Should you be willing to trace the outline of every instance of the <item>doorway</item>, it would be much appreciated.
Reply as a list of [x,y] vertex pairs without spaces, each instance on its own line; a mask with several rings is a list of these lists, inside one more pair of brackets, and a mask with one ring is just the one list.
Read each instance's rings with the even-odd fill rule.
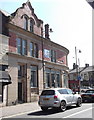
[[18,82],[18,101],[19,103],[22,102],[22,82]]

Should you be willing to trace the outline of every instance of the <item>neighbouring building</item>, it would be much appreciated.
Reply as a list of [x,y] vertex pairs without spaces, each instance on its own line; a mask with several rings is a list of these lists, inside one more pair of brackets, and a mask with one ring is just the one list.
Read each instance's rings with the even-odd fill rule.
[[94,86],[94,66],[89,66],[89,64],[85,64],[85,67],[82,67],[78,68],[78,71],[76,66],[75,68],[75,64],[74,63],[73,68],[74,69],[69,70],[69,87],[74,90],[78,91],[79,87],[82,88],[87,88],[91,87],[92,89]]
[[4,101],[5,105],[9,105],[26,102],[29,102],[37,100],[39,95],[42,90],[46,88],[57,87],[68,87],[68,69],[67,58],[69,51],[68,49],[50,40],[49,35],[49,26],[47,23],[45,26],[45,37],[43,37],[43,21],[39,19],[38,18],[34,12],[34,10],[31,5],[31,4],[28,0],[27,2],[22,4],[22,7],[18,8],[14,13],[10,14],[10,15],[5,12],[1,10],[0,11],[2,15],[4,15],[5,18],[2,17],[2,21],[6,20],[4,25],[2,28],[4,29],[4,33],[0,34],[2,41],[0,44],[3,46],[2,50],[0,53],[0,59],[1,59],[0,63],[2,66],[7,65],[7,69],[6,69],[11,79],[11,84],[9,84],[5,85],[5,89],[3,89],[3,93],[5,97]]

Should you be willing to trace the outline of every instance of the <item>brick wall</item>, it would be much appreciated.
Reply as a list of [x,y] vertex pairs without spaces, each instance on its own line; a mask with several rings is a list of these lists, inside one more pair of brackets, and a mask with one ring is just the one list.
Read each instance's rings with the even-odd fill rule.
[[[66,57],[66,53],[65,55],[64,51],[62,51],[56,48],[56,50],[53,46],[45,45],[44,44],[44,49],[51,50],[55,50],[56,52],[56,63],[63,64],[67,65],[65,64],[67,64]],[[51,61],[51,58],[44,58],[44,60],[49,61]]]
[[11,32],[9,32],[9,37],[10,35],[9,42],[9,52],[16,52],[16,34],[15,34]]
[[63,51],[59,50],[55,51],[57,52],[57,63],[63,64],[61,63],[66,64],[66,55]]

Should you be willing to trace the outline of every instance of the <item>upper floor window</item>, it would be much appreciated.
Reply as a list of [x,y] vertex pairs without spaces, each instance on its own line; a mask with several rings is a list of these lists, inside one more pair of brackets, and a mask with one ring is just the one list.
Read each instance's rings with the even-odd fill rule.
[[27,41],[20,38],[17,38],[17,53],[21,54],[22,55],[26,55],[27,53]]
[[17,53],[21,54],[21,39],[19,38],[17,38]]
[[28,30],[28,19],[25,15],[24,20],[24,29],[27,30]]
[[26,73],[26,65],[18,65],[18,78],[25,77]]
[[32,20],[30,20],[30,32],[34,32],[34,21]]
[[56,51],[52,50],[51,51],[51,62],[56,62]]
[[38,47],[36,43],[34,43],[30,42],[30,56],[38,58]]
[[30,56],[33,56],[33,44],[34,43],[30,42]]
[[34,57],[38,57],[38,47],[36,43],[34,45]]
[[22,40],[22,55],[26,55],[27,53],[27,41],[26,40]]

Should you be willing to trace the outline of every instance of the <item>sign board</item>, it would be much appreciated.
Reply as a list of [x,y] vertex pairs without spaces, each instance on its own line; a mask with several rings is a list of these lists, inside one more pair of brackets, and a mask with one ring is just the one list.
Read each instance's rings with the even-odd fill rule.
[[50,58],[50,50],[44,49],[44,57],[46,58]]

